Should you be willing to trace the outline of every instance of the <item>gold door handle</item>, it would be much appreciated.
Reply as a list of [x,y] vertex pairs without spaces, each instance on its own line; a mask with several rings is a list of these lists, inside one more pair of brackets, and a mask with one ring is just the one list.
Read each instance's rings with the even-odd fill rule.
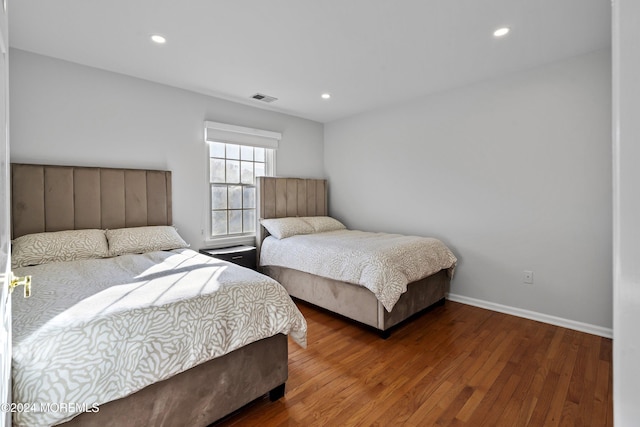
[[10,275],[11,279],[9,287],[10,292],[13,292],[14,288],[18,286],[24,286],[24,298],[27,298],[31,296],[31,276],[15,277],[12,272]]

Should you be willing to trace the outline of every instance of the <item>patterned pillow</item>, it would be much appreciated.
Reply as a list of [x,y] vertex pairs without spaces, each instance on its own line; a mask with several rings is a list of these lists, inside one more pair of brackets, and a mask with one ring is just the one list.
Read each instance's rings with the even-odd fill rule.
[[108,242],[110,256],[115,256],[132,253],[133,254],[190,247],[183,239],[182,239],[173,226],[147,226],[145,227],[137,227],[106,230],[106,235]]
[[315,233],[339,230],[346,229],[346,226],[339,221],[331,217],[325,216],[316,216],[314,217],[302,217],[303,220],[313,227]]
[[109,257],[108,246],[104,230],[92,229],[85,230],[72,230],[53,232],[36,233],[22,236],[12,241],[12,252],[11,256],[13,268],[56,262]]
[[278,239],[282,239],[288,237],[301,234],[310,234],[314,232],[313,227],[308,223],[300,218],[294,217],[262,219],[259,221],[267,230],[270,234]]

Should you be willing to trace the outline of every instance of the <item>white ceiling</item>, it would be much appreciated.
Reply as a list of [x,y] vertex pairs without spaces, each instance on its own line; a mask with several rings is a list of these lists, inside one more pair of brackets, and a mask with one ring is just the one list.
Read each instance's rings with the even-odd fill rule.
[[[610,46],[610,0],[181,0],[15,0],[9,2],[10,46],[54,57],[322,122],[327,122],[390,104]],[[270,105],[249,98],[257,91],[279,99]],[[501,26],[509,26],[513,30],[504,39],[493,38],[492,31]],[[156,32],[168,38],[166,45],[156,45],[148,38]],[[319,98],[324,91],[333,94],[329,101]]]

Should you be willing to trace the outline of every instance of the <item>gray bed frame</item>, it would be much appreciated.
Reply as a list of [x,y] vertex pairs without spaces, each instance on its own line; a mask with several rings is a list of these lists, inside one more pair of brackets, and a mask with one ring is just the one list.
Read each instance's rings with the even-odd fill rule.
[[[26,234],[49,231],[96,228],[100,229],[155,225],[172,225],[171,171],[12,164],[12,238]],[[61,426],[207,426],[269,392],[272,401],[283,397],[285,383],[288,377],[288,344],[286,336],[279,334],[253,343],[147,387],[126,397],[100,405],[99,413],[82,413]],[[37,283],[33,283],[33,292],[37,292]]]
[[[409,284],[408,289],[400,298],[391,312],[388,312],[369,290],[361,286],[334,280],[283,267],[271,266],[263,266],[261,271],[279,281],[287,290],[291,296],[372,327],[379,331],[383,337],[387,337],[391,328],[427,309],[434,304],[443,303],[450,284],[450,277],[444,269],[431,276]],[[257,217],[262,219],[287,217],[320,216],[328,216],[327,199],[328,189],[326,180],[315,179],[260,177],[257,181]],[[270,234],[263,226],[258,226],[257,237],[258,258],[262,241]]]

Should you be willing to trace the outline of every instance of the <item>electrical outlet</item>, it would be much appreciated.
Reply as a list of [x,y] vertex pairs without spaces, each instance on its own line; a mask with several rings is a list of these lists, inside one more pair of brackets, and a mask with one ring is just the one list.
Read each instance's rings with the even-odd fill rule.
[[523,273],[523,282],[526,284],[533,284],[533,271],[529,271],[525,270]]

